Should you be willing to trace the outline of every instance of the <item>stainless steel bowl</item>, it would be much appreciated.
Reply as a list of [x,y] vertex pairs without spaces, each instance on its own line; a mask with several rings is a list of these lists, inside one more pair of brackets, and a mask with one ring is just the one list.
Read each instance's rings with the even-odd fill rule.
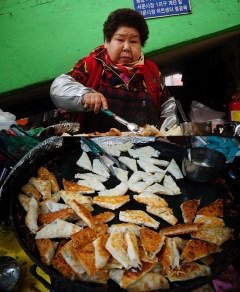
[[192,160],[190,162],[188,159],[188,153],[186,150],[184,153],[184,157],[182,161],[182,171],[184,176],[188,179],[192,181],[203,183],[207,182],[211,180],[224,168],[226,161],[225,155],[218,151],[213,149],[201,147],[196,147],[191,149],[191,156]]

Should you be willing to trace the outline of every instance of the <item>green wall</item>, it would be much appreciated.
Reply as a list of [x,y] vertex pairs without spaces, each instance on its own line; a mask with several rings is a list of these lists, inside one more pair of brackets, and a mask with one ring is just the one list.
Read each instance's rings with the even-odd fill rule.
[[[21,91],[25,88],[38,86],[50,81],[59,75],[66,72],[75,64],[77,60],[89,53],[95,47],[103,42],[102,25],[109,13],[114,9],[126,7],[133,8],[133,0],[63,0],[0,0],[0,95],[6,95],[15,91]],[[217,35],[240,29],[240,0],[191,0],[192,14],[151,19],[147,20],[150,31],[150,37],[143,51],[149,55],[159,53]]]

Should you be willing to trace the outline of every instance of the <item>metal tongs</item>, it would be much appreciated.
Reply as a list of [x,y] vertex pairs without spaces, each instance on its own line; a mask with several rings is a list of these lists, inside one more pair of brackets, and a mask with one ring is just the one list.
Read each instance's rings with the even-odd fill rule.
[[124,125],[132,132],[135,134],[139,133],[141,129],[142,128],[138,126],[138,125],[134,123],[130,123],[125,120],[122,118],[118,116],[109,110],[104,110],[101,106],[101,112],[102,112],[108,115]]
[[111,175],[116,177],[116,170],[113,166],[109,164],[104,160],[103,156],[105,156],[111,160],[116,164],[116,166],[125,170],[126,170],[126,167],[115,158],[110,155],[103,150],[99,145],[92,140],[84,137],[81,137],[81,141],[86,144],[89,148],[97,157],[101,162],[103,164],[108,168],[111,174]]

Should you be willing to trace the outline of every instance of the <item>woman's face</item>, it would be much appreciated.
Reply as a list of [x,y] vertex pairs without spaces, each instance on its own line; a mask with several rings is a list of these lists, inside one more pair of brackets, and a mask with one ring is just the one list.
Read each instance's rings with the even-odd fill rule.
[[113,61],[119,64],[128,64],[134,62],[138,60],[141,54],[141,44],[139,32],[134,28],[125,26],[120,26],[114,34],[110,42],[105,41],[105,48],[106,48],[111,59]]

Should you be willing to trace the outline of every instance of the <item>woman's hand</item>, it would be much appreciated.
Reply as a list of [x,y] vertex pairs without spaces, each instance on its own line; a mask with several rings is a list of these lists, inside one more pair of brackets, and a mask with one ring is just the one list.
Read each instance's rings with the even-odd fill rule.
[[93,109],[95,114],[99,113],[100,109],[100,107],[103,107],[106,111],[108,108],[108,106],[106,98],[103,95],[103,94],[96,92],[92,92],[94,93],[86,93],[83,100],[84,108],[89,108]]

